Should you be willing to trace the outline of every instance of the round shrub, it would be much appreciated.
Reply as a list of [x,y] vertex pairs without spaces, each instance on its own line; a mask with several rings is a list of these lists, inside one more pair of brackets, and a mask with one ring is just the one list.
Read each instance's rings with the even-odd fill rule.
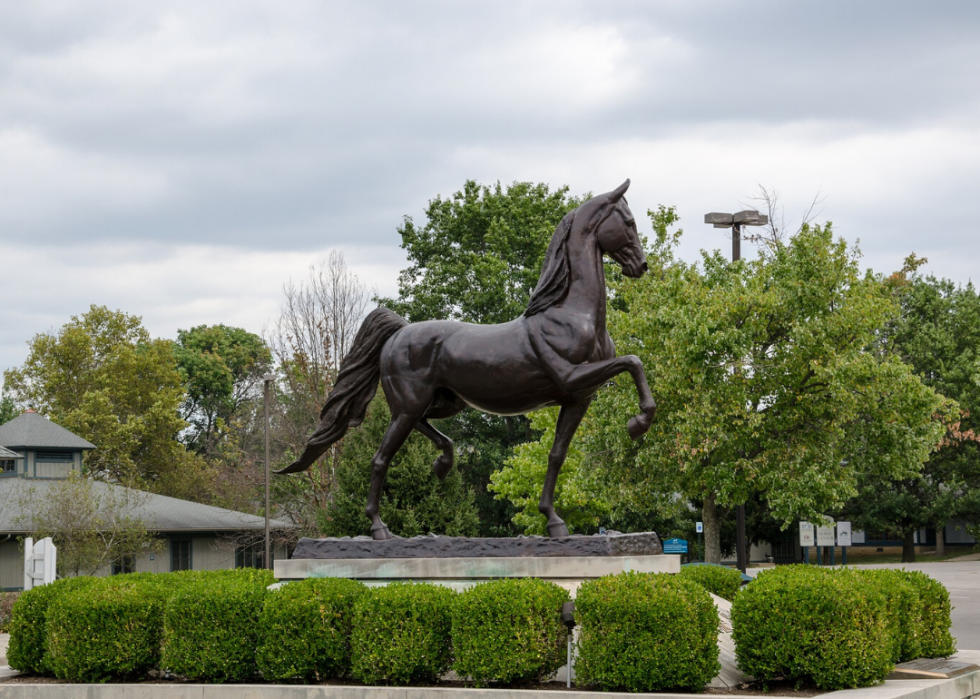
[[455,659],[453,670],[462,677],[471,677],[476,686],[484,686],[490,682],[511,682],[542,679],[552,674],[565,664],[567,631],[561,620],[561,606],[570,599],[568,592],[554,583],[534,578],[504,579],[478,584],[458,596],[452,615],[452,642]]
[[266,680],[319,680],[344,676],[350,669],[350,638],[354,601],[367,590],[365,586],[357,581],[337,578],[310,578],[299,582],[290,583],[267,595],[260,620],[260,640],[256,655],[257,663]]
[[634,692],[646,692],[676,689],[699,691],[720,671],[717,642],[719,617],[716,609],[705,589],[692,581],[671,575],[628,572],[584,582],[579,589],[576,600],[576,617],[581,628],[575,669],[580,681],[608,690],[621,689]]
[[849,570],[829,570],[806,566],[784,566],[763,573],[735,597],[731,612],[737,661],[743,671],[763,681],[784,677],[791,680],[810,681],[820,688],[830,690],[879,684],[892,669],[893,638],[890,629],[885,597],[871,581]]
[[259,620],[266,594],[266,577],[232,571],[219,575],[193,576],[176,590],[167,602],[164,618],[164,632],[162,666],[176,674],[192,679],[219,682],[244,680],[256,672],[255,654],[259,635]]
[[96,580],[90,577],[77,577],[57,580],[49,584],[36,587],[22,593],[12,608],[9,629],[10,637],[7,652],[7,659],[10,667],[25,672],[42,675],[51,673],[44,661],[46,646],[46,617],[49,606],[62,595],[72,593]]
[[351,640],[353,677],[368,684],[405,684],[416,682],[434,681],[449,668],[451,661],[451,636],[452,610],[456,594],[448,588],[431,584],[393,583],[386,586],[371,588],[355,602]]
[[47,652],[45,663],[57,678],[82,682],[101,682],[116,678],[131,678],[142,674],[159,663],[164,609],[170,591],[147,574],[136,574],[100,579],[69,594],[63,594],[50,604],[47,614]]
[[948,591],[942,584],[922,572],[901,570],[901,574],[917,591],[919,598],[918,606],[920,634],[920,656],[928,658],[945,658],[956,652],[955,640],[951,635],[951,605]]
[[738,570],[719,565],[703,564],[687,564],[681,567],[680,577],[694,582],[702,586],[709,592],[729,601],[733,601],[741,586],[742,579],[741,574]]
[[888,569],[851,569],[871,583],[884,595],[888,620],[887,625],[893,640],[892,662],[897,663],[920,658],[921,648],[922,624],[919,591],[906,577],[903,571]]

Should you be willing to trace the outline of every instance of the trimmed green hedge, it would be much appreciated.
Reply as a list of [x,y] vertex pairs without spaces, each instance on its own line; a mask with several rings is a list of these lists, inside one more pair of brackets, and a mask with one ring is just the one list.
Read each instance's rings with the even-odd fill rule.
[[951,606],[949,594],[943,585],[921,571],[900,571],[907,581],[916,589],[919,599],[917,607],[919,614],[920,646],[919,651],[920,657],[933,658],[944,658],[956,653],[955,639],[951,635]]
[[916,586],[909,581],[904,571],[891,569],[850,569],[864,579],[872,583],[885,597],[889,632],[892,637],[892,663],[898,663],[920,658],[923,619],[919,592]]
[[830,690],[874,685],[881,682],[893,667],[894,625],[887,608],[887,597],[872,580],[850,570],[833,570],[797,565],[779,567],[760,574],[754,582],[739,593],[732,605],[733,637],[738,665],[745,672],[763,681],[784,677],[791,680],[810,681],[820,688]]
[[164,638],[161,665],[175,674],[190,678],[217,682],[245,680],[257,672],[255,653],[259,639],[259,619],[272,576],[265,571],[244,572],[228,571],[235,574],[196,576],[179,586],[167,602],[164,617]]
[[578,645],[579,655],[575,668],[580,681],[606,690],[623,689],[634,692],[646,692],[676,689],[699,691],[720,672],[717,642],[719,620],[715,606],[703,587],[689,580],[673,575],[629,572],[588,581],[579,588],[576,601],[576,617],[581,629]]
[[371,588],[355,602],[351,640],[353,677],[367,684],[404,684],[434,681],[449,668],[452,660],[451,647],[452,610],[457,594],[448,588],[430,584],[393,583],[386,586]]
[[729,601],[733,601],[741,586],[742,579],[739,570],[718,565],[688,564],[681,566],[680,577],[690,580],[700,585],[710,592]]
[[102,682],[116,678],[134,678],[159,664],[165,604],[170,593],[168,586],[151,574],[136,574],[99,579],[69,594],[62,594],[50,604],[47,612],[46,633],[47,641],[45,665],[57,678],[79,682]]
[[256,654],[257,664],[266,680],[275,681],[301,680],[308,681],[340,677],[349,672],[351,660],[350,637],[354,602],[368,589],[358,581],[336,578],[311,578],[301,581],[287,584],[267,596],[260,620],[260,642]]
[[46,624],[46,617],[49,606],[61,596],[79,590],[97,579],[89,577],[80,577],[57,580],[47,585],[43,585],[21,593],[11,611],[11,618],[9,626],[10,639],[7,651],[8,666],[21,671],[36,674],[47,674],[49,670],[45,662],[45,652],[47,647]]
[[558,670],[566,661],[567,630],[561,620],[561,605],[570,600],[569,592],[554,583],[538,579],[504,579],[478,584],[458,596],[452,615],[452,635],[455,660],[453,669],[462,678],[471,677],[476,686],[484,686],[491,682],[512,682],[544,679]]

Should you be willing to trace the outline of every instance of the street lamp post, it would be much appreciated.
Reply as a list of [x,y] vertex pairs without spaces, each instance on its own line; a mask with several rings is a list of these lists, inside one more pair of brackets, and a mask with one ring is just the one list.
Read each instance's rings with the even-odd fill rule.
[[[704,220],[706,224],[711,224],[716,228],[732,228],[732,261],[741,260],[741,226],[765,226],[769,221],[768,216],[755,210],[745,210],[733,214],[713,212],[705,215]],[[741,504],[736,506],[737,524],[736,551],[738,569],[743,573],[746,572],[748,559],[745,520],[745,505]]]
[[272,569],[270,533],[270,518],[269,514],[270,504],[270,440],[269,436],[270,420],[270,396],[271,386],[275,377],[272,373],[263,376],[264,388],[264,421],[265,443],[265,498],[264,547],[264,561],[266,569]]

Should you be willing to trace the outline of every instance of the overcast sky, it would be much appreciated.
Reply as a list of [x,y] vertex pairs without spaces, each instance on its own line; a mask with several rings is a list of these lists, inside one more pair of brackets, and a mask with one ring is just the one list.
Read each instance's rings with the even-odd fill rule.
[[930,258],[927,271],[965,283],[973,278],[980,253],[980,3],[972,2],[511,2],[102,2],[31,2],[0,3],[0,369],[22,364],[31,336],[56,329],[95,303],[140,315],[154,336],[175,337],[177,329],[221,322],[259,332],[277,314],[283,284],[339,248],[362,280],[384,294],[393,294],[404,259],[396,229],[405,214],[420,219],[428,199],[460,190],[465,180],[568,184],[574,193],[608,191],[630,176],[630,205],[637,215],[659,204],[677,205],[685,231],[683,257],[693,260],[700,248],[729,248],[721,232],[702,224],[704,212],[746,209],[760,184],[781,192],[787,225],[793,227],[816,194],[822,198],[818,220],[830,219],[849,242],[859,242],[866,266],[889,273],[911,252]]

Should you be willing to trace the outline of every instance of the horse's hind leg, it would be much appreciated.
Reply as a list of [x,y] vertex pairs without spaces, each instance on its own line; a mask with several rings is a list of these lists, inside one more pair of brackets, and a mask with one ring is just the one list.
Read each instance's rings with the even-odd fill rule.
[[404,443],[415,426],[418,416],[402,413],[393,417],[380,446],[371,462],[372,468],[371,481],[365,513],[371,520],[370,533],[373,539],[380,540],[393,538],[391,534],[379,516],[380,504],[380,498],[387,471],[394,456]]
[[547,528],[550,537],[562,537],[570,535],[564,522],[556,513],[554,507],[554,492],[560,470],[567,456],[567,452],[575,433],[585,414],[592,400],[591,396],[583,402],[562,407],[559,414],[553,446],[549,455],[546,477],[539,503],[539,511],[548,518]]
[[440,480],[444,480],[453,467],[454,461],[453,442],[445,435],[432,426],[424,417],[415,424],[414,428],[433,442],[437,449],[443,451],[435,460],[433,464],[433,470]]

